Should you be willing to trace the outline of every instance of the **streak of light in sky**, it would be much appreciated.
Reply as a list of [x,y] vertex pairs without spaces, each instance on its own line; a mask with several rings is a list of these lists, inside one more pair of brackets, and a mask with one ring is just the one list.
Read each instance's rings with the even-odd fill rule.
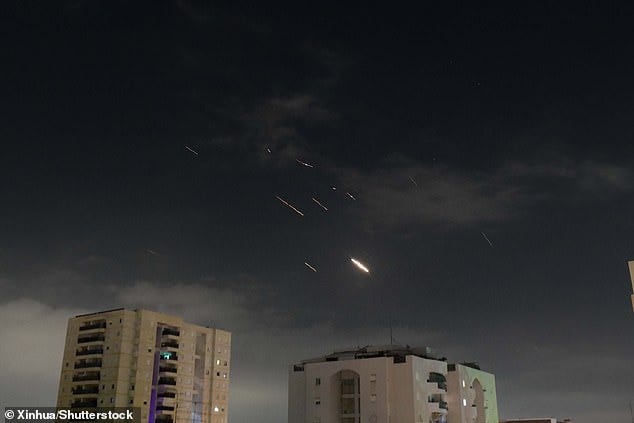
[[285,205],[294,211],[301,216],[304,216],[304,214],[299,210],[285,200],[280,197],[276,195],[276,198]]
[[317,199],[314,197],[312,197],[312,200],[326,211],[328,211],[328,208],[324,205]]
[[493,246],[493,244],[492,243],[484,232],[481,232],[481,233],[484,238],[489,244],[492,248]]
[[312,168],[314,167],[314,165],[307,163],[296,158],[296,162],[307,167]]
[[369,273],[370,272],[368,268],[363,264],[359,261],[353,258],[350,258],[351,262],[357,267],[361,270],[365,272],[365,273]]
[[199,153],[187,146],[185,146],[185,148],[197,156],[199,155]]
[[317,272],[316,268],[312,266],[312,265],[307,262],[304,262],[305,265],[314,272]]

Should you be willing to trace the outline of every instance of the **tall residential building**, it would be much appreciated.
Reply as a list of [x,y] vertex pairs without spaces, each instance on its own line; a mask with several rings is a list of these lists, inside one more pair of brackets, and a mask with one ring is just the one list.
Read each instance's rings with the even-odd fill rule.
[[77,316],[69,319],[59,387],[57,406],[74,408],[97,407],[137,407],[141,409],[141,421],[151,423],[227,423],[230,373],[231,333],[226,331],[198,326],[185,322],[180,318],[145,310],[118,309]]
[[[289,374],[289,400],[288,423],[409,423],[413,422],[430,423],[498,423],[494,376],[467,365],[450,365],[451,372],[445,360],[435,358],[429,348],[414,348],[390,345],[337,351],[330,355],[303,361],[290,367]],[[448,419],[453,407],[461,409],[454,412],[456,420]]]

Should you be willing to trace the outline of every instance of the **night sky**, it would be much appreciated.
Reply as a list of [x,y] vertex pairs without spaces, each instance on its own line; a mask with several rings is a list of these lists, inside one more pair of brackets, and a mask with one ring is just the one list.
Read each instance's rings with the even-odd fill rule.
[[[576,423],[630,421],[629,401],[634,398],[634,338],[627,260],[634,259],[634,12],[593,2],[471,5],[445,2],[411,5],[356,6],[240,4],[220,6],[201,1],[79,1],[19,2],[2,19],[0,83],[0,335],[1,363],[0,405],[49,405],[55,403],[67,319],[75,314],[121,307],[150,309],[179,315],[195,323],[215,325],[234,332],[230,422],[286,422],[287,364],[344,347],[388,343],[390,321],[398,343],[430,346],[450,361],[475,361],[496,376],[500,417],[568,417]],[[351,264],[353,256],[371,268],[366,275]],[[275,198],[283,198],[304,213],[303,218]]]

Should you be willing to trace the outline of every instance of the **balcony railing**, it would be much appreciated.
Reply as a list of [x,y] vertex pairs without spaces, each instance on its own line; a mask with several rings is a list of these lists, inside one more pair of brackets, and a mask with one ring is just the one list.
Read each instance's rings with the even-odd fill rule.
[[105,340],[105,336],[103,334],[99,333],[100,334],[96,334],[88,336],[79,337],[77,342],[80,344],[83,343],[96,342]]
[[100,374],[101,373],[97,372],[96,373],[80,375],[77,375],[73,376],[72,380],[73,382],[82,381],[99,381],[100,379]]
[[88,368],[99,367],[103,366],[101,360],[97,360],[99,361],[83,362],[75,363],[74,368],[77,369]]
[[76,395],[87,394],[97,394],[99,393],[99,389],[98,385],[94,385],[96,386],[83,386],[77,387],[72,389],[72,393]]
[[170,392],[164,391],[166,392],[159,392],[157,395],[157,397],[162,398],[174,398],[176,397],[176,393],[174,392]]
[[180,336],[180,331],[176,329],[167,328],[163,328],[162,335],[165,335]]
[[175,352],[169,351],[161,351],[160,354],[160,360],[172,361],[176,361],[178,360],[178,356]]
[[96,329],[105,329],[106,327],[106,322],[104,321],[102,322],[98,322],[88,323],[83,325],[79,327],[79,331],[82,331]]
[[161,342],[161,347],[164,348],[171,347],[169,348],[174,348],[178,349],[179,348],[179,344],[177,341],[173,340],[166,340],[168,341]]
[[175,386],[176,384],[176,379],[171,377],[160,377],[158,381],[158,384],[161,385],[170,385]]
[[103,354],[103,348],[95,348],[93,349],[85,349],[77,350],[76,352],[76,356],[80,356],[96,354]]
[[72,403],[71,404],[71,408],[80,408],[97,407],[97,398],[90,398],[88,399],[84,399],[76,401]]
[[159,372],[173,373],[177,373],[177,367],[171,366],[159,366]]

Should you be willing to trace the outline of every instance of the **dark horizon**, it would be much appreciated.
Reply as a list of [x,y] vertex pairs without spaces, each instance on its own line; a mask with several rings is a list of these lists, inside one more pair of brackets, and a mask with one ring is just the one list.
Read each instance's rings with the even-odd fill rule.
[[[2,117],[0,240],[1,336],[12,339],[0,370],[13,383],[0,389],[0,403],[46,405],[55,401],[66,320],[73,315],[117,307],[146,308],[181,316],[194,323],[217,325],[234,333],[230,422],[285,422],[287,364],[340,347],[386,343],[391,325],[400,344],[432,346],[451,361],[476,361],[496,376],[500,418],[552,416],[580,423],[629,420],[634,384],[632,325],[631,289],[626,262],[634,259],[634,119],[634,48],[630,6],[594,4],[491,5],[421,4],[417,8],[308,5],[215,5],[197,0],[142,2],[68,0],[54,3],[12,4],[3,20]],[[367,274],[350,263],[353,257],[369,267]]]

